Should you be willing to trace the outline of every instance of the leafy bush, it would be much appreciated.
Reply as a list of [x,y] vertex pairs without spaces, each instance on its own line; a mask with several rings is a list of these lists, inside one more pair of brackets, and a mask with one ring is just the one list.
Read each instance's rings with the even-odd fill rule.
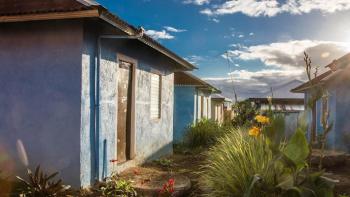
[[255,116],[258,112],[255,106],[252,105],[250,101],[246,100],[246,101],[237,102],[237,103],[233,105],[234,116],[232,122],[233,127],[250,126],[250,125],[253,121]]
[[216,121],[205,119],[203,119],[197,123],[190,126],[187,131],[186,133],[185,140],[185,145],[191,148],[208,147],[212,145],[214,145],[217,140],[217,138],[223,135],[225,129],[219,125]]
[[235,129],[220,139],[217,145],[213,146],[207,154],[207,164],[203,166],[199,185],[203,187],[208,196],[257,196],[261,197],[268,196],[310,196],[325,197],[332,196],[334,182],[327,178],[323,177],[323,172],[313,172],[306,166],[306,160],[309,154],[309,150],[304,127],[298,129],[289,141],[285,141],[279,137],[280,133],[278,131],[281,119],[273,117],[269,118],[260,116],[256,118],[257,122],[254,129],[248,132],[246,129]]
[[62,180],[60,179],[56,181],[52,181],[58,174],[58,172],[54,173],[50,175],[45,174],[40,168],[40,166],[37,166],[36,171],[35,169],[34,175],[31,170],[28,169],[28,180],[30,181],[27,181],[22,178],[17,176],[17,177],[21,183],[21,185],[19,189],[19,192],[23,195],[29,197],[47,197],[60,196],[64,196],[65,192],[71,187],[69,186],[65,186],[62,184]]
[[137,195],[137,194],[130,181],[124,180],[119,178],[118,175],[115,174],[110,177],[106,178],[105,182],[100,184],[100,190],[103,196],[109,197],[113,196],[128,197],[133,197]]

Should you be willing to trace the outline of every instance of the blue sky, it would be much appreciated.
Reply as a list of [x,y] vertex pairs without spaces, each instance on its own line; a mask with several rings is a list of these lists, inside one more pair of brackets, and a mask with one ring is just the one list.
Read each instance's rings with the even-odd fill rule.
[[[294,79],[303,80],[302,51],[306,50],[310,53],[315,63],[321,66],[325,65],[334,59],[346,53],[350,48],[347,44],[350,40],[350,0],[287,0],[283,1],[271,0],[132,0],[97,0],[114,13],[135,26],[143,26],[147,32],[161,43],[181,56],[196,64],[200,68],[193,73],[204,78],[223,89],[235,84],[243,97],[247,97],[249,92],[263,92],[271,86],[278,85]],[[224,58],[226,51],[228,51],[230,63]]]

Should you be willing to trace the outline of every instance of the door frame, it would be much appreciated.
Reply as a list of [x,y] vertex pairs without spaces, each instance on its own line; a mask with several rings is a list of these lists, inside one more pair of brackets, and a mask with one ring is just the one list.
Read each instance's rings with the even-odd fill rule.
[[[120,61],[124,61],[132,64],[130,69],[131,75],[131,82],[130,86],[131,90],[130,101],[130,109],[129,122],[130,134],[127,138],[127,161],[130,160],[134,159],[136,156],[136,144],[135,123],[135,114],[136,98],[135,100],[136,94],[136,70],[138,66],[138,64],[137,60],[122,54],[118,53],[117,54],[117,76],[118,78],[119,77],[119,63]],[[117,149],[117,144],[118,126],[117,128],[118,122],[118,96],[116,96],[116,110],[117,116],[115,122],[116,120],[115,135],[115,141],[116,139],[115,149]],[[118,79],[117,77],[116,85],[117,84],[116,88],[117,94],[119,94],[118,89]],[[116,150],[115,154],[115,158],[117,158],[118,151]]]

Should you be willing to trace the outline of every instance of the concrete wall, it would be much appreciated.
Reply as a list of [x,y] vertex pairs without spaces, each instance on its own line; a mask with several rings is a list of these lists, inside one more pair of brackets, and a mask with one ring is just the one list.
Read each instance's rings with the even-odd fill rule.
[[22,140],[29,159],[29,167],[33,168],[39,164],[47,171],[58,171],[67,184],[79,186],[80,128],[81,76],[81,56],[83,39],[82,23],[78,21],[52,21],[48,22],[32,22],[1,24],[0,33],[0,90],[0,146],[4,147],[5,153],[10,155],[14,162],[16,170],[15,174],[23,172],[24,166],[20,161],[16,149],[16,140]]
[[178,143],[182,141],[186,131],[187,127],[195,122],[195,96],[196,88],[192,86],[175,86],[174,95],[174,142]]
[[[91,107],[93,103],[93,96],[91,92],[93,89],[93,82],[95,59],[95,52],[97,36],[92,32],[95,28],[87,25],[84,37],[83,69],[82,120],[83,124],[82,131],[81,140],[85,142],[91,142],[82,144],[81,155],[82,185],[89,185],[94,178],[101,179],[109,175],[114,171],[119,171],[128,167],[144,162],[145,160],[157,158],[162,155],[168,154],[172,153],[173,127],[173,71],[161,55],[136,41],[128,40],[103,40],[101,44],[101,64],[99,70],[99,102],[98,100],[99,109],[97,114],[98,118],[97,126],[99,134],[94,136],[93,129],[93,125],[88,124],[93,120],[93,111]],[[136,135],[136,158],[120,166],[111,163],[110,160],[116,159],[117,109],[117,100],[118,96],[117,87],[118,71],[117,54],[120,53],[134,59],[138,62],[136,73],[136,102],[135,111],[136,115],[135,119]],[[150,87],[151,73],[162,74],[161,117],[159,120],[151,120],[150,115]],[[96,146],[92,145],[94,140],[97,141]],[[96,171],[97,177],[93,177]]]

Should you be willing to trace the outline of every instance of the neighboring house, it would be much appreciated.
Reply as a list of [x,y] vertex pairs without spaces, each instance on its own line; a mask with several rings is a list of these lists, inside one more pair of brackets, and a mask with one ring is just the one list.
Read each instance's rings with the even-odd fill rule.
[[[212,116],[211,114],[212,119],[218,122],[219,123],[223,123],[225,119],[232,119],[232,100],[227,98],[220,94],[215,94],[211,96]],[[230,117],[225,117],[225,116],[229,116]]]
[[175,88],[174,95],[174,142],[181,142],[185,134],[185,132],[188,126],[204,118],[211,119],[211,115],[212,111],[211,106],[211,94],[212,94],[220,91],[214,87],[206,82],[195,76],[187,72],[176,72],[174,78]]
[[291,89],[297,86],[302,84],[303,82],[299,80],[293,80],[289,82],[281,85],[277,87],[272,88],[272,92],[267,92],[255,98],[248,98],[257,108],[259,110],[265,111],[269,109],[269,104],[268,97],[272,97],[272,103],[271,110],[276,113],[283,114],[285,118],[285,131],[288,136],[294,133],[298,125],[299,117],[303,114],[304,110],[304,95],[301,93],[294,93],[290,92]]
[[305,93],[305,103],[307,103],[310,98],[310,91],[311,87],[310,84],[323,87],[328,93],[316,102],[316,120],[312,126],[311,120],[311,110],[308,110],[309,129],[313,126],[316,128],[317,133],[322,133],[323,130],[321,118],[322,118],[322,113],[328,111],[329,115],[329,124],[333,124],[332,130],[328,136],[328,148],[350,152],[350,121],[348,120],[350,116],[350,54],[347,54],[326,66],[328,70],[313,79],[312,78],[312,83],[307,82],[293,89],[292,92]]
[[173,127],[174,71],[184,70],[192,70],[194,66],[167,49],[137,29],[114,15],[97,3],[90,0],[40,0],[22,1],[0,0],[0,89],[0,146],[13,160],[17,173],[25,171],[16,150],[16,144],[23,144],[29,159],[29,167],[33,168],[39,164],[48,171],[58,171],[65,182],[74,186],[86,186],[111,174],[113,169],[119,171],[153,158],[172,153]]

